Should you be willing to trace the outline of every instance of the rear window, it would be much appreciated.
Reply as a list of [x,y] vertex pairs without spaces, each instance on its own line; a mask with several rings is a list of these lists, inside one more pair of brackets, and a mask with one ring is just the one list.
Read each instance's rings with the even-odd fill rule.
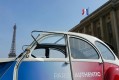
[[108,47],[106,47],[103,43],[96,41],[95,43],[97,47],[100,51],[104,59],[109,60],[115,60],[115,58],[113,54]]

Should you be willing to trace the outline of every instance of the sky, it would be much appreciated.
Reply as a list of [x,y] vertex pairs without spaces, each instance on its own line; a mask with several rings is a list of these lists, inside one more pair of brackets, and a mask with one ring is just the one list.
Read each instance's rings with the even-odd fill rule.
[[30,44],[33,40],[31,36],[31,31],[35,30],[44,31],[67,31],[74,27],[75,26],[80,23],[81,20],[87,16],[88,15],[82,15],[82,9],[85,8],[89,8],[89,14],[90,14],[106,2],[109,0],[0,0],[0,58],[7,58],[10,51],[11,47],[13,32],[13,27],[15,23],[17,27],[16,34],[16,54],[19,55],[22,51],[22,46]]

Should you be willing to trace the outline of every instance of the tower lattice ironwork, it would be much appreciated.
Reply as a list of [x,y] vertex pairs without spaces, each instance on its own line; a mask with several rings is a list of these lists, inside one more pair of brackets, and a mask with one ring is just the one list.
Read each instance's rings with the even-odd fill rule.
[[16,23],[13,28],[13,35],[11,47],[9,55],[8,54],[9,58],[11,58],[16,57]]

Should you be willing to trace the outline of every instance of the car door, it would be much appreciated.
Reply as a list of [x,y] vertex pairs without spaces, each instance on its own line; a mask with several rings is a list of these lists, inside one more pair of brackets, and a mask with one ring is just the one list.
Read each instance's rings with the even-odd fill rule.
[[67,50],[67,48],[65,42],[65,37],[61,35],[62,36],[58,37],[53,34],[54,35],[49,35],[45,36],[45,38],[40,41],[39,42],[35,47],[34,45],[32,49],[31,50],[31,54],[30,52],[29,58],[25,58],[24,61],[23,59],[19,67],[18,74],[18,80],[72,80],[71,75],[71,70],[69,62],[68,64],[69,60]]
[[74,80],[103,80],[103,64],[99,54],[98,53],[93,45],[88,41],[82,38],[76,37],[69,37],[70,50],[72,58],[72,67]]
[[[49,53],[50,52],[51,53],[49,57],[47,59],[43,53],[46,50],[42,49],[35,49],[32,53],[32,55],[36,58],[28,58],[24,59],[20,65],[18,72],[18,80],[71,80],[70,71],[70,65],[65,62],[69,60],[66,58],[65,57],[62,53],[61,55],[62,52],[58,52],[60,51],[54,49],[50,49]],[[42,51],[42,55],[41,53]],[[40,57],[39,55],[40,53]]]

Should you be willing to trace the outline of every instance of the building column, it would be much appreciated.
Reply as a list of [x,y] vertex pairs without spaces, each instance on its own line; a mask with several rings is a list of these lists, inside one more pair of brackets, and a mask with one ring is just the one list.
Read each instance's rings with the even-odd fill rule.
[[117,48],[117,55],[119,58],[119,37],[117,25],[116,14],[115,10],[113,9],[112,8],[111,15],[112,21],[112,25],[114,30],[113,30],[115,37]]
[[86,28],[84,26],[84,32],[86,35]]
[[104,33],[103,24],[103,20],[101,16],[99,20],[100,20],[100,25],[101,35],[101,39],[104,40]]
[[93,22],[91,22],[91,35],[95,36],[94,35],[94,31],[93,26]]

